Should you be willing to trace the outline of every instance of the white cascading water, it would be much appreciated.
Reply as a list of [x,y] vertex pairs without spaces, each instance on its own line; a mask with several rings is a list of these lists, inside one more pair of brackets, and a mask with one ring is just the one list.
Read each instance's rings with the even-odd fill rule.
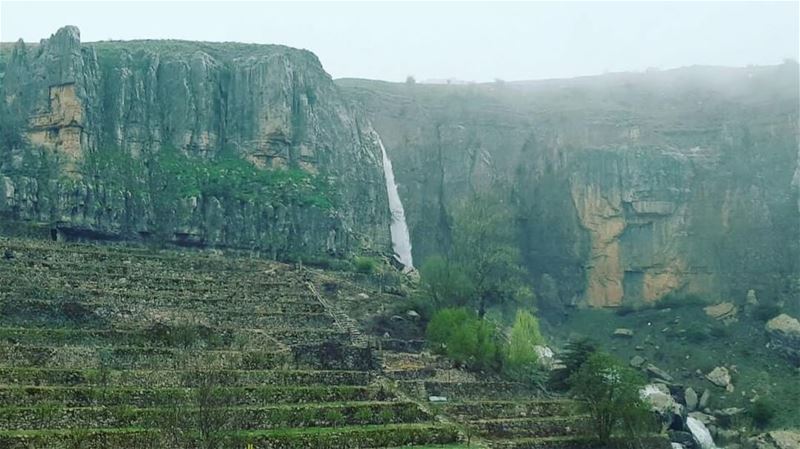
[[408,269],[413,268],[410,237],[404,210],[398,191],[391,162],[379,135],[375,133],[376,139],[381,149],[384,172],[391,215],[391,221],[390,230],[393,249],[395,257],[399,263]]
[[712,437],[707,427],[700,421],[691,416],[687,418],[686,423],[691,433],[701,449],[718,449],[714,442]]

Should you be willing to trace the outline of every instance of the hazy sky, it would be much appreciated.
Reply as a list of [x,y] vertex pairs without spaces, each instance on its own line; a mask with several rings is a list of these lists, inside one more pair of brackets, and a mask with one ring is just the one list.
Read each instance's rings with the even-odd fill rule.
[[798,59],[800,35],[800,12],[797,1],[778,3],[756,2],[725,3],[653,2],[466,3],[462,2],[425,3],[303,2],[284,3],[244,2],[26,2],[1,0],[0,5],[0,39],[34,41],[47,37],[64,24],[78,25],[84,42],[109,39],[172,38],[195,40],[276,43],[313,50],[333,77],[359,77],[400,81],[413,74],[418,80],[453,77],[474,81],[536,79],[597,74],[609,71],[643,70],[649,67],[668,68],[697,64],[741,66],[749,64],[776,64],[787,58]]

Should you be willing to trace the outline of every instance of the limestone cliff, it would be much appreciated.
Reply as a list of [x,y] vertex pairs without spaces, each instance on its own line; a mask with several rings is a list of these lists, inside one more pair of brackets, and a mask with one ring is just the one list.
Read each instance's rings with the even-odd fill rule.
[[381,164],[381,154],[369,123],[348,105],[313,53],[280,46],[172,41],[145,41],[81,43],[78,28],[67,26],[39,44],[15,43],[2,46],[0,69],[4,136],[0,148],[0,214],[8,219],[40,222],[53,226],[59,236],[83,238],[155,240],[185,245],[252,249],[278,258],[294,255],[343,255],[366,247],[381,250],[389,249],[389,214]]
[[779,66],[736,69],[701,67],[637,74],[616,74],[567,80],[451,86],[389,83],[360,80],[337,81],[368,113],[394,162],[401,196],[406,206],[415,259],[421,261],[447,244],[450,214],[458,199],[501,182],[507,185],[517,209],[520,248],[545,306],[570,304],[605,306],[656,300],[669,293],[699,293],[711,298],[744,299],[748,289],[755,289],[761,297],[796,302],[800,277],[800,213],[797,189],[791,187],[798,165],[798,66],[792,61]]

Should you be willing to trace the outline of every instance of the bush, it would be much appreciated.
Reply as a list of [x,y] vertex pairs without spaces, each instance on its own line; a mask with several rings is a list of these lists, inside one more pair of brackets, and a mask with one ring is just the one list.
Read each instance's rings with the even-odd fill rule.
[[693,327],[686,330],[685,336],[688,341],[692,343],[700,343],[704,342],[708,340],[710,336],[710,332],[708,329],[702,328]]
[[764,398],[760,398],[754,402],[752,407],[748,413],[756,427],[763,429],[767,427],[773,419],[776,414],[776,406],[770,401]]
[[438,307],[457,306],[462,306],[466,304],[469,298],[471,291],[470,283],[463,271],[443,257],[435,255],[425,260],[419,270],[421,282],[425,292],[429,296],[431,301]]
[[639,391],[645,383],[640,374],[629,368],[608,354],[596,352],[569,378],[570,390],[573,396],[580,400],[583,411],[587,414],[591,432],[603,446],[608,444],[614,432],[621,431],[630,440],[634,440],[649,430],[654,421],[646,405],[640,396]]
[[695,307],[706,305],[706,302],[699,296],[695,294],[688,294],[682,295],[674,293],[671,293],[666,295],[655,303],[653,308],[661,310],[668,308]]
[[506,374],[513,379],[522,382],[536,384],[540,384],[542,377],[535,346],[544,344],[544,339],[541,334],[536,317],[526,310],[519,309],[517,313],[510,335],[505,366],[504,366]]
[[374,273],[378,265],[378,263],[374,258],[362,256],[357,256],[354,260],[354,266],[356,271],[360,273],[366,274],[370,274]]
[[474,312],[464,308],[447,308],[439,311],[432,317],[427,329],[427,338],[434,351],[445,355],[458,364],[474,370],[488,370],[499,371],[502,365],[501,360],[502,352],[499,348],[496,329],[489,323],[479,318]]
[[754,307],[753,311],[753,315],[754,319],[765,322],[773,318],[781,313],[780,307],[773,303],[760,303]]
[[563,367],[556,369],[551,372],[549,383],[551,388],[562,391],[569,389],[569,379],[574,373],[578,372],[583,365],[598,349],[597,343],[588,339],[583,338],[570,341],[565,347],[561,358]]

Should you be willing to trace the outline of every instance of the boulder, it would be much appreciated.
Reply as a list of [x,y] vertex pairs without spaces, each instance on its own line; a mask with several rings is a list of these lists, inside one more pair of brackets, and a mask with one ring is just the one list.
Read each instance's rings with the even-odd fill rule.
[[406,314],[407,316],[413,319],[419,319],[420,317],[419,313],[414,310],[410,310],[406,312]]
[[696,392],[691,387],[687,387],[684,392],[684,398],[686,406],[688,411],[693,411],[697,408],[698,402],[698,396]]
[[537,356],[537,360],[540,366],[546,369],[551,370],[555,368],[556,362],[555,355],[552,349],[546,346],[540,345],[535,345],[533,349]]
[[710,390],[706,388],[702,394],[699,400],[698,407],[699,409],[703,409],[707,407],[708,406],[708,402],[710,399]]
[[646,361],[646,359],[640,356],[636,355],[637,356],[632,357],[629,362],[630,366],[631,366],[638,369],[642,367]]
[[634,331],[630,329],[624,328],[617,328],[613,333],[614,338],[615,337],[626,338],[632,338],[634,335]]
[[647,373],[659,379],[663,380],[667,382],[671,382],[675,379],[665,371],[659,368],[652,364],[648,364],[646,368]]
[[745,411],[743,408],[732,407],[714,411],[714,415],[719,418],[729,418],[740,414]]
[[691,433],[684,431],[669,431],[668,435],[674,449],[676,447],[675,445],[679,446],[683,448],[694,448],[695,444],[694,439]]
[[640,395],[645,402],[650,405],[651,410],[656,412],[663,416],[671,417],[673,415],[682,415],[683,411],[683,407],[671,396],[665,386],[657,384],[648,384],[640,391]]
[[773,431],[754,437],[749,440],[755,449],[795,449],[800,448],[800,432],[792,430],[782,430],[780,431]]
[[714,416],[701,412],[697,411],[693,411],[687,415],[696,419],[706,425],[710,425],[716,423],[716,419]]
[[720,387],[728,389],[731,384],[731,377],[729,372],[727,368],[723,367],[716,367],[710,372],[705,376],[707,380],[716,385]]
[[780,352],[796,364],[800,365],[800,321],[786,314],[780,314],[767,322],[766,329],[770,337],[772,347]]
[[735,321],[738,313],[738,308],[733,303],[727,302],[709,306],[704,308],[705,313],[710,317],[720,321],[729,322]]
[[747,291],[746,301],[748,305],[757,305],[758,301],[757,296],[755,290],[751,289]]
[[738,430],[732,429],[728,429],[718,428],[715,433],[715,439],[718,444],[724,444],[726,448],[729,448],[729,444],[737,441],[741,438],[741,434]]

